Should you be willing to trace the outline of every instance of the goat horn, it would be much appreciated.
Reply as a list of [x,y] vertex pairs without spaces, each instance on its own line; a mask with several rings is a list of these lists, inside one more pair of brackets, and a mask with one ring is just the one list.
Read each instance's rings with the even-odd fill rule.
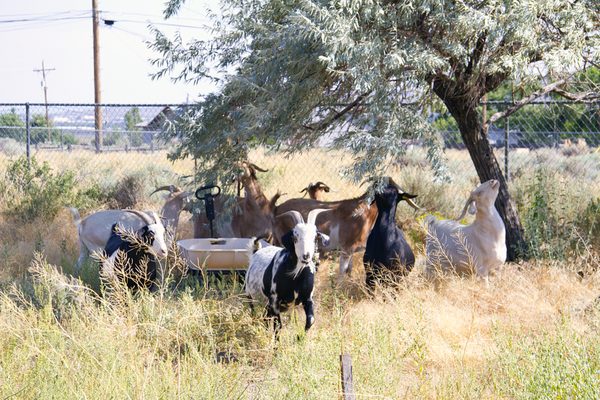
[[469,196],[469,197],[466,202],[460,215],[456,220],[458,221],[462,220],[465,216],[467,212],[467,210],[469,206],[474,200],[472,196]]
[[[408,193],[400,187],[391,177],[388,177],[388,179],[389,183],[395,187],[400,193]],[[421,209],[412,199],[407,198],[403,199],[414,209],[419,212]]]
[[128,210],[123,210],[125,211],[136,215],[142,219],[147,225],[150,225],[154,223],[146,213],[131,209],[126,209]]
[[166,186],[162,186],[154,190],[150,195],[150,196],[159,191],[167,190],[171,192],[172,193],[182,191],[177,186],[173,185],[164,185]]
[[286,212],[285,212],[276,216],[276,218],[279,218],[284,216],[288,216],[288,215],[293,217],[297,225],[299,223],[304,223],[304,220],[300,212],[299,212],[295,210],[291,210]]
[[251,163],[249,163],[250,166],[256,170],[262,172],[267,172],[270,170],[266,169],[263,169],[259,167],[255,164]]
[[[308,192],[308,187],[306,187],[299,192],[299,193]],[[306,196],[306,195],[307,194],[303,195]]]
[[374,180],[374,177],[371,177],[367,178],[358,186],[361,187],[366,183],[370,182]]
[[324,211],[328,211],[328,209],[314,209],[310,211],[307,218],[307,224],[313,224],[314,226],[317,217],[320,213]]
[[417,211],[419,211],[422,209],[411,199],[407,198],[403,199],[414,209]]
[[323,188],[327,193],[330,192],[331,188],[326,184],[323,182],[319,182],[316,184],[320,186],[319,187]]
[[155,212],[153,210],[151,215],[152,215],[154,219],[156,224],[161,224],[162,222],[161,217],[159,217],[159,215]]

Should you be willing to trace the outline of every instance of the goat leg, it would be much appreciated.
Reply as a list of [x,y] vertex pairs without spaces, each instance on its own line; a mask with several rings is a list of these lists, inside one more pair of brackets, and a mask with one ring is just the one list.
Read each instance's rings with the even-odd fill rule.
[[340,255],[339,266],[339,277],[341,278],[347,274],[350,275],[352,270],[352,253],[349,254],[343,251],[342,251]]
[[303,305],[306,317],[305,330],[306,331],[308,331],[314,323],[315,319],[314,314],[314,307],[313,302],[311,298],[310,298],[303,302]]
[[280,330],[282,326],[282,323],[279,309],[271,300],[267,306],[267,319],[271,319],[273,320],[275,336],[277,339]]

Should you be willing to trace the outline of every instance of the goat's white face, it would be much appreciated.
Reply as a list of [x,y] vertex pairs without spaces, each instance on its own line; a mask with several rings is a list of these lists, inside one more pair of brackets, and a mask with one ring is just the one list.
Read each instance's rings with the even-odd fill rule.
[[317,234],[316,226],[312,224],[298,223],[293,230],[293,237],[295,250],[298,260],[297,262],[305,265],[310,263],[313,259],[315,251],[315,245]]
[[493,206],[496,199],[498,195],[500,185],[498,180],[492,179],[481,184],[471,193],[471,197],[479,208],[488,208]]
[[298,264],[307,265],[312,262],[315,255],[317,238],[321,238],[324,246],[329,245],[329,237],[322,233],[318,232],[316,226],[313,224],[299,223],[293,228],[293,237],[295,252],[298,259]]
[[160,222],[158,223],[148,225],[148,230],[153,233],[154,239],[151,247],[153,251],[157,257],[162,258],[166,257],[168,250],[165,239],[166,235],[165,226]]

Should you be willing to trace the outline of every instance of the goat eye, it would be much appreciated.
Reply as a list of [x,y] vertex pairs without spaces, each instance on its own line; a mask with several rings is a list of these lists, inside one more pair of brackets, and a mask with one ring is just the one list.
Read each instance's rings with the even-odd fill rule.
[[294,236],[293,239],[294,243],[297,243],[298,241],[297,237]]

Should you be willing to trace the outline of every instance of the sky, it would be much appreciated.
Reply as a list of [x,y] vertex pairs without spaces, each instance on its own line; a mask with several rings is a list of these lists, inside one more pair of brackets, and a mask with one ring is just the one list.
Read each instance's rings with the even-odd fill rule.
[[[46,78],[49,103],[94,103],[92,13],[92,0],[24,0],[12,1],[2,0],[0,6],[0,103],[44,103],[42,74],[32,70],[41,69],[43,60],[46,68],[55,68],[47,73]],[[208,38],[206,8],[216,6],[218,2],[209,0],[187,0],[179,14],[165,21],[162,14],[166,0],[97,0],[100,13],[100,55],[101,95],[102,103],[145,103],[158,104],[191,102],[216,89],[210,84],[173,83],[167,76],[154,81],[149,77],[157,69],[150,64],[149,59],[159,57],[144,43],[153,38],[148,27],[149,22],[170,36],[179,30],[184,40]],[[101,19],[114,20],[114,26],[105,25]],[[173,24],[177,27],[157,24]]]

